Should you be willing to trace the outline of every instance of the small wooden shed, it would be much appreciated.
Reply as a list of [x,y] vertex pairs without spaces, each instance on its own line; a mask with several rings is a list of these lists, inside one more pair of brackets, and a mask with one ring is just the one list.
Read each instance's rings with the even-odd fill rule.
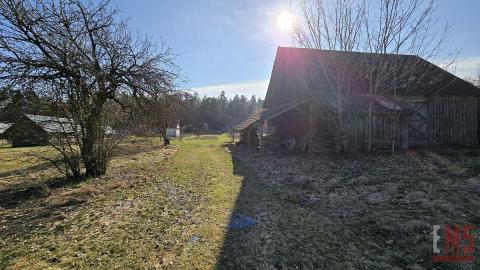
[[74,131],[72,122],[66,118],[54,117],[47,116],[26,114],[21,116],[16,122],[11,124],[5,131],[3,135],[12,141],[12,147],[19,147],[41,145],[47,145],[49,137],[61,134],[65,134],[68,135],[73,134]]

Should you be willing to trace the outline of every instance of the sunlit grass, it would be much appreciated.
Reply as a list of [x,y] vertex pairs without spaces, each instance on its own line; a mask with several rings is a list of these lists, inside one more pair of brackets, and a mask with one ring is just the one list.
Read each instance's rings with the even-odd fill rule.
[[[0,173],[0,269],[239,269],[387,269],[430,266],[431,248],[430,225],[446,223],[457,224],[478,223],[478,195],[470,192],[478,185],[479,158],[463,154],[461,149],[454,157],[426,150],[395,155],[376,155],[304,157],[292,154],[278,155],[245,150],[227,151],[223,143],[230,140],[227,136],[207,135],[199,137],[191,136],[171,141],[174,145],[164,148],[159,138],[130,138],[123,142],[111,163],[106,176],[77,183],[63,182],[55,170],[24,157],[24,153],[51,150],[43,148],[0,149],[0,159],[6,160]],[[239,230],[228,230],[228,223],[233,212],[256,219],[256,226]]]
[[[97,179],[90,179],[84,182],[46,189],[33,198],[22,198],[7,208],[0,208],[0,268],[24,269],[69,268],[92,269],[143,268],[190,268],[193,264],[199,269],[213,268],[216,264],[223,244],[228,221],[242,183],[242,177],[232,174],[233,167],[231,157],[220,144],[227,138],[223,136],[207,136],[196,139],[174,140],[172,146],[165,149],[156,141],[132,138],[121,144],[123,150],[112,162],[107,176]],[[30,151],[45,151],[45,148],[0,149],[0,158],[21,156]],[[16,160],[1,169],[7,173],[18,168],[28,169],[33,163]],[[0,201],[1,205],[5,205],[6,201]]]
[[25,169],[42,161],[38,160],[38,158],[33,155],[46,154],[50,153],[50,157],[53,152],[51,148],[43,146],[39,147],[31,147],[9,148],[11,147],[0,148],[0,173],[7,172],[12,170],[16,170]]
[[11,147],[11,143],[9,141],[2,139],[0,139],[0,148],[9,148]]

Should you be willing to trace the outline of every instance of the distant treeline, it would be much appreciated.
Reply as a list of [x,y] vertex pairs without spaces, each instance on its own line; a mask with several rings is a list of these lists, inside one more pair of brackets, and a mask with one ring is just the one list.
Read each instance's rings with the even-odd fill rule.
[[[125,96],[119,97],[126,104],[130,104],[129,109],[134,111],[128,115],[133,117],[128,123],[136,133],[149,133],[145,129],[152,129],[157,130],[159,125],[153,124],[155,122],[167,122],[171,125],[176,122],[180,123],[186,132],[202,133],[214,131],[217,132],[224,132],[228,131],[235,125],[243,121],[250,115],[256,112],[262,107],[263,101],[255,96],[247,97],[243,95],[236,95],[232,98],[226,98],[224,91],[217,97],[209,97],[205,96],[201,98],[196,94],[187,93],[174,99],[165,100],[162,102],[148,103],[150,106],[142,106],[143,109],[136,108],[134,98]],[[0,91],[0,122],[13,123],[23,114],[38,114],[52,116],[56,115],[63,117],[67,116],[53,110],[52,101],[46,98],[39,97],[34,91]]]
[[186,132],[196,132],[219,131],[223,132],[228,131],[235,125],[243,121],[250,115],[262,108],[263,100],[258,98],[254,95],[248,98],[243,95],[235,95],[234,98],[227,98],[224,91],[217,97],[209,97],[205,96],[201,98],[197,95],[192,95],[187,101],[187,113],[182,123]]

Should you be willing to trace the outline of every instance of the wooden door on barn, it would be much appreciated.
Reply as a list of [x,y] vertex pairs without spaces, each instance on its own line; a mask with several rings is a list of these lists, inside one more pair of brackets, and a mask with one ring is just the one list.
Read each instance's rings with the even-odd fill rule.
[[423,98],[419,98],[417,99],[413,99],[408,102],[414,112],[410,117],[408,123],[408,138],[410,146],[426,146],[428,142],[427,137],[427,119],[428,115],[427,104],[426,100]]

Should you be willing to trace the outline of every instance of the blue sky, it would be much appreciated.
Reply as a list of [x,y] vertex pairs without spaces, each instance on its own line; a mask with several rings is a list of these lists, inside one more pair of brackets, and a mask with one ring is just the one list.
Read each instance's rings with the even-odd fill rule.
[[[291,46],[291,40],[288,34],[281,31],[277,26],[277,18],[282,11],[288,10],[289,0],[134,0],[119,0],[111,2],[122,11],[123,16],[129,18],[129,24],[132,29],[148,36],[158,43],[162,42],[173,49],[178,55],[176,63],[181,67],[183,75],[189,80],[186,86],[198,92],[200,96],[206,95],[217,96],[224,89],[230,97],[236,93],[248,95],[255,94],[263,98],[265,93],[272,67],[277,46]],[[480,13],[480,0],[439,0],[438,4],[437,15],[441,23],[449,23],[449,42],[446,49],[460,52],[456,72],[459,76],[471,76],[480,66]]]

